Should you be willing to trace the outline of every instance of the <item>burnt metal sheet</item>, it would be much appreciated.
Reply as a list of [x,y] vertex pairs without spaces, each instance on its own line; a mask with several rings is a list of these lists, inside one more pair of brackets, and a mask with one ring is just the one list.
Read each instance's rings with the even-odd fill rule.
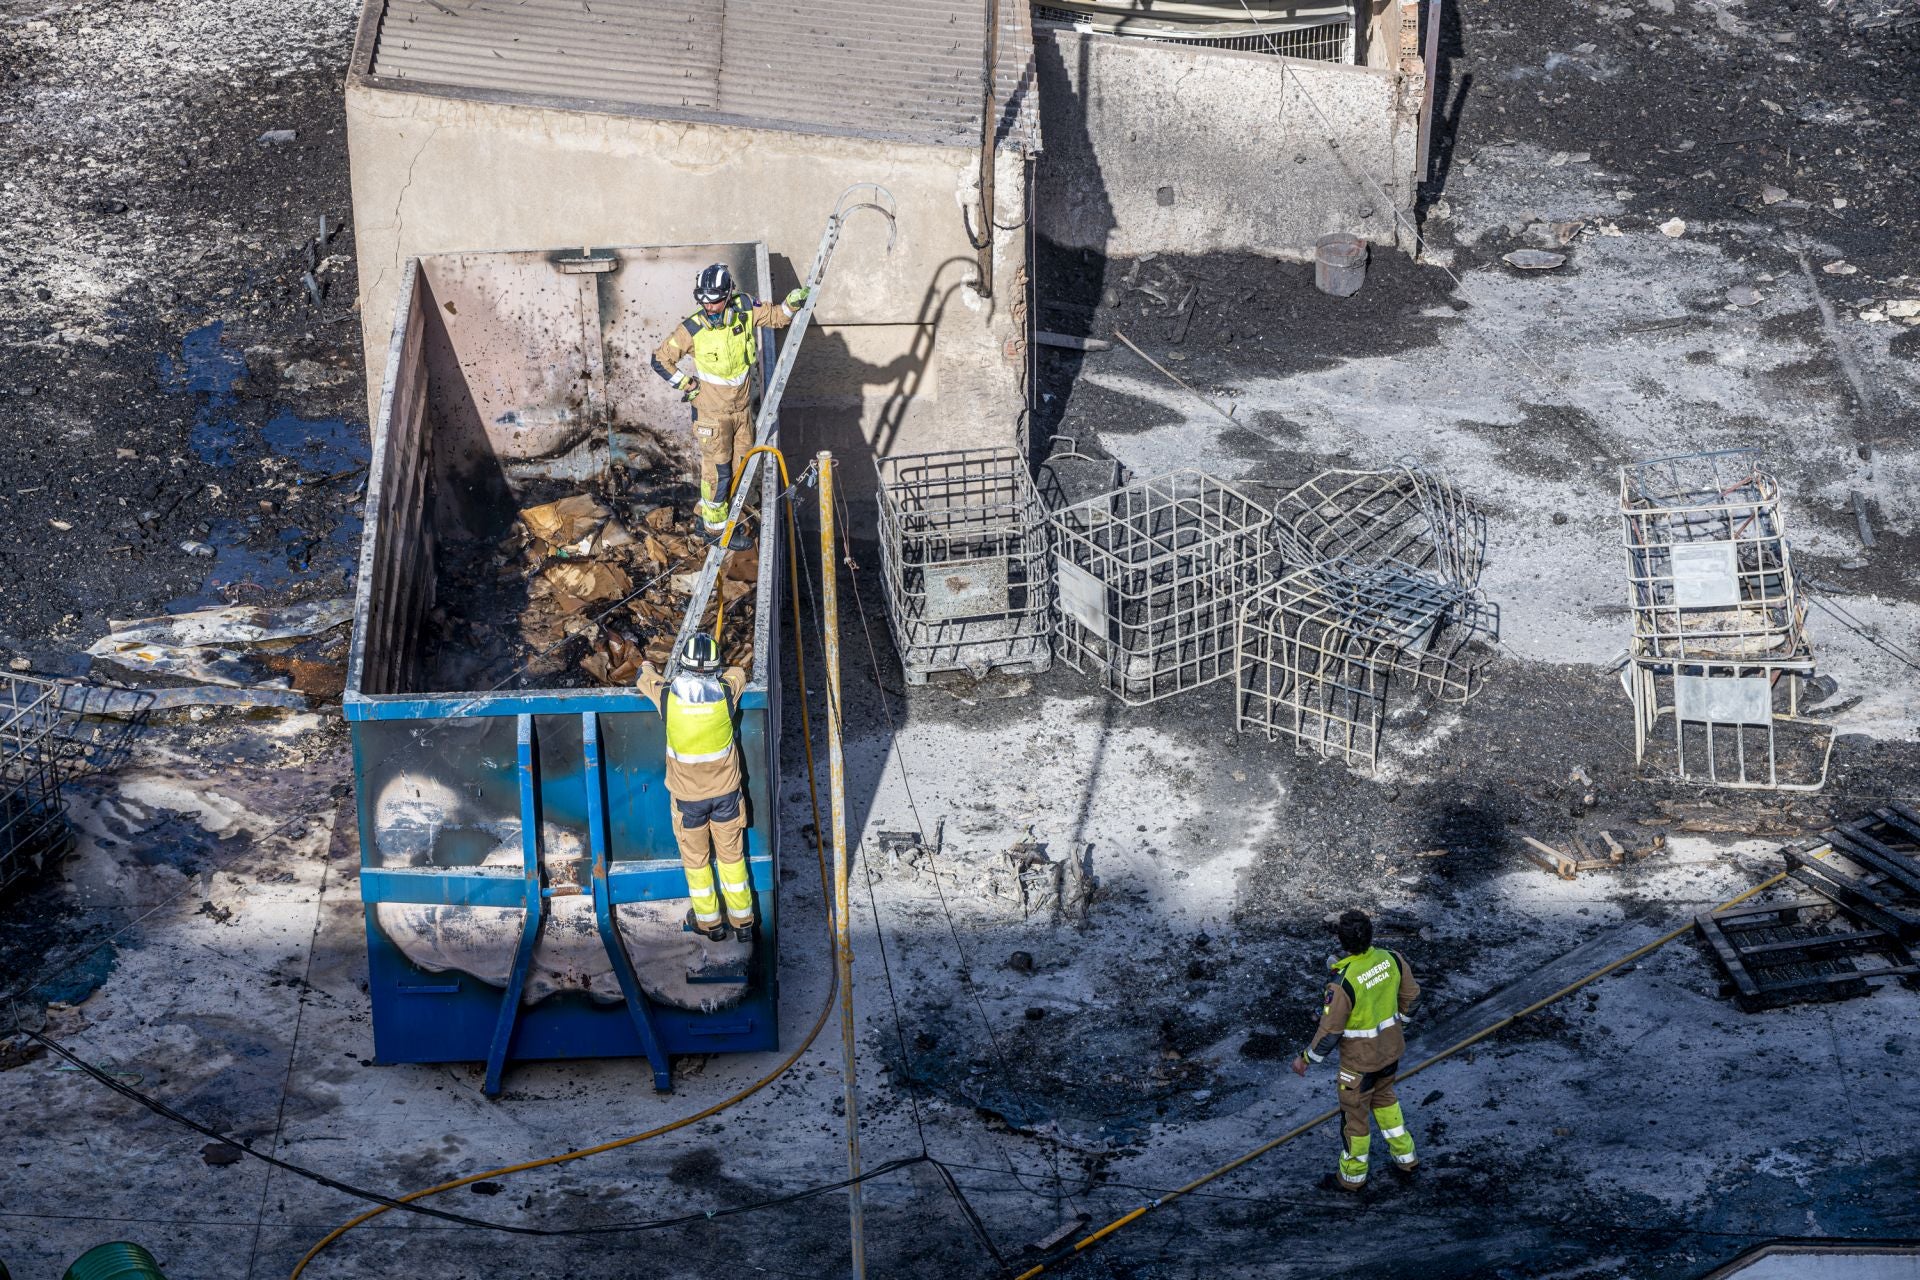
[[1736,545],[1731,541],[1701,541],[1675,544],[1670,549],[1676,603],[1682,608],[1729,608],[1741,603],[1736,567]]
[[[922,0],[909,6],[877,0],[593,0],[369,0],[368,25],[374,33],[366,71],[387,83],[448,88],[664,114],[948,144],[978,143],[980,125],[986,7],[977,0]],[[1003,0],[997,91],[1005,137],[1038,140],[1031,95],[1032,42],[1025,4]]]
[[1733,677],[1679,675],[1675,681],[1676,715],[1684,721],[1765,726],[1773,719],[1771,684],[1765,676]]
[[1006,561],[982,560],[929,566],[926,572],[926,616],[930,619],[948,619],[1006,613],[1009,609],[1009,588]]
[[1056,562],[1056,579],[1060,609],[1095,637],[1105,637],[1107,629],[1106,588],[1097,577],[1067,560],[1061,559]]
[[724,0],[598,0],[590,7],[573,0],[385,0],[373,57],[373,74],[416,81],[717,111]]

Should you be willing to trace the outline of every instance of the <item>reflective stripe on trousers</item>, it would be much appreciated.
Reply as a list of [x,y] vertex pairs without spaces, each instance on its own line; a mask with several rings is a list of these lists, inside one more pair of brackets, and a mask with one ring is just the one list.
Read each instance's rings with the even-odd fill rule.
[[684,867],[690,897],[698,925],[709,928],[721,924],[720,904],[715,888],[713,867],[709,864],[698,868]]
[[724,896],[728,916],[736,924],[752,924],[754,917],[747,862],[743,859],[735,862],[717,862],[721,891]]
[[1415,1162],[1415,1144],[1405,1125],[1404,1114],[1400,1105],[1396,1102],[1373,1110],[1373,1119],[1379,1125],[1382,1135],[1386,1140],[1390,1154],[1396,1163],[1407,1166]]
[[1344,1137],[1338,1168],[1341,1180],[1348,1184],[1360,1184],[1366,1181],[1368,1174],[1368,1161],[1370,1140],[1367,1136]]

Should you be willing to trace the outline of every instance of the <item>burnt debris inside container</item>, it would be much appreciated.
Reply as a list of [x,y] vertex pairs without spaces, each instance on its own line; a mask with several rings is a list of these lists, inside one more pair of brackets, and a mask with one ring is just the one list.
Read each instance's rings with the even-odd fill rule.
[[[624,468],[612,468],[607,483],[590,488],[559,480],[526,486],[519,496],[525,503],[507,534],[497,540],[465,539],[441,548],[440,600],[429,614],[424,642],[427,677],[435,690],[487,689],[500,685],[560,688],[632,686],[644,659],[664,669],[707,549],[695,511],[693,485],[647,475],[632,480]],[[724,660],[752,672],[758,551],[749,549],[729,555],[706,623],[710,634],[718,622]]]

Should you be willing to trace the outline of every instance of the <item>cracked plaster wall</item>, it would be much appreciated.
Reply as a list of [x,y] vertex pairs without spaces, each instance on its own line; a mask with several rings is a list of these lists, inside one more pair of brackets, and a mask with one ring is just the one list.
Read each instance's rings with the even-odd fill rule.
[[1036,56],[1047,150],[1035,188],[1039,233],[1060,244],[1128,257],[1146,252],[1254,251],[1287,258],[1310,258],[1318,236],[1345,230],[1382,245],[1412,238],[1396,228],[1395,209],[1411,223],[1421,77],[1368,66],[1349,66],[1061,30],[1036,32]]
[[864,454],[1011,442],[1022,399],[1025,264],[1026,161],[1003,150],[997,172],[996,297],[982,300],[968,285],[976,271],[962,208],[977,192],[977,152],[958,148],[582,112],[381,89],[355,82],[347,90],[347,114],[370,414],[375,414],[405,258],[434,252],[765,240],[772,256],[775,297],[795,285],[812,260],[828,215],[848,184],[868,180],[888,187],[898,202],[898,238],[889,254],[882,219],[866,213],[849,219],[783,408],[790,449],[834,448],[855,488],[872,479]]

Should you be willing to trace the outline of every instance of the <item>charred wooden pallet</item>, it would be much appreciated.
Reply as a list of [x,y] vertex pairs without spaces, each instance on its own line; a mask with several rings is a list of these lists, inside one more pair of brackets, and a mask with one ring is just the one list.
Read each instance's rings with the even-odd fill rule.
[[1788,847],[1784,852],[1792,878],[1905,941],[1920,940],[1920,813],[1898,803],[1828,831],[1823,845]]
[[1920,985],[1920,966],[1896,934],[1852,916],[1829,899],[1816,898],[1696,916],[1696,930],[1726,973],[1725,991],[1740,1008],[1749,1012],[1802,1002],[1846,999],[1869,993],[1876,980],[1896,979],[1909,986]]
[[1613,869],[1641,860],[1665,847],[1667,837],[1656,833],[1645,845],[1625,846],[1609,831],[1602,828],[1592,842],[1576,833],[1569,838],[1573,852],[1569,853],[1524,833],[1520,835],[1522,855],[1541,868],[1566,880],[1575,879],[1580,873]]

